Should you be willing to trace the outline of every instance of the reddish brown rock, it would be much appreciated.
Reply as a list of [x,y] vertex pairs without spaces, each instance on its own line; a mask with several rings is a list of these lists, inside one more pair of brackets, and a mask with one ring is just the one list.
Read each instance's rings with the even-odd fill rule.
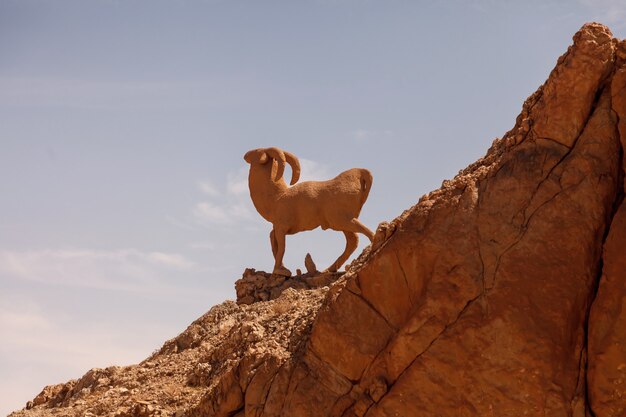
[[614,53],[614,43],[610,31],[603,26],[595,23],[591,23],[584,26],[574,37],[574,44],[559,60],[548,81],[538,92],[541,96],[538,101],[534,104],[530,121],[532,133],[535,137],[554,141],[571,148],[590,114],[600,87],[613,67]]
[[[592,307],[589,322],[589,347],[587,380],[589,391],[590,407],[595,417],[616,417],[626,415],[626,205],[622,202],[624,194],[622,190],[603,251],[603,270],[597,296]],[[622,41],[618,46],[618,66],[611,84],[612,106],[619,120],[618,127],[623,149],[626,144],[626,68],[624,64],[626,57],[626,42]]]
[[609,235],[604,248],[604,265],[598,293],[591,312],[589,327],[589,354],[588,381],[590,405],[596,417],[616,417],[626,415],[626,256],[625,252],[626,244],[626,205],[622,204],[619,210],[614,217]]

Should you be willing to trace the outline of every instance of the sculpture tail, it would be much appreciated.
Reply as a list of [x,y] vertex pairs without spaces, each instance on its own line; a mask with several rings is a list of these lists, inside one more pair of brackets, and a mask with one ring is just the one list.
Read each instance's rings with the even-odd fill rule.
[[373,177],[369,170],[365,169],[361,169],[360,185],[361,187],[361,208],[368,197],[373,181]]

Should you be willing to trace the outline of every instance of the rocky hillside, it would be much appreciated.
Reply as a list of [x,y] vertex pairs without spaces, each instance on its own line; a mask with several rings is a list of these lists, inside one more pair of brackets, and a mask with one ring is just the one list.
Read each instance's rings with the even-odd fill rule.
[[316,289],[309,277],[296,286],[274,281],[268,290],[260,277],[249,272],[244,287],[249,305],[227,302],[214,308],[140,365],[91,371],[78,381],[47,387],[25,409],[10,416],[212,416],[263,417],[520,416],[525,415],[618,417],[626,414],[626,216],[623,149],[626,144],[626,41],[617,41],[605,26],[588,23],[575,35],[573,44],[560,59],[548,79],[525,103],[514,127],[495,143],[482,158],[377,231],[376,240],[338,281]]

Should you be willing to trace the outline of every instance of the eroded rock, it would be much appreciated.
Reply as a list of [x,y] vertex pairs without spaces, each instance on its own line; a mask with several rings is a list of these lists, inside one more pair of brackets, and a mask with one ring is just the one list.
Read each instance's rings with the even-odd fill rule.
[[[235,282],[235,286],[238,304],[250,304],[261,301],[273,300],[279,297],[283,292],[289,288],[299,290],[312,289],[326,287],[338,280],[344,273],[319,272],[315,269],[311,272],[303,274],[287,277],[262,271],[257,271],[252,268],[247,268],[240,279]],[[314,263],[312,267],[315,268]]]

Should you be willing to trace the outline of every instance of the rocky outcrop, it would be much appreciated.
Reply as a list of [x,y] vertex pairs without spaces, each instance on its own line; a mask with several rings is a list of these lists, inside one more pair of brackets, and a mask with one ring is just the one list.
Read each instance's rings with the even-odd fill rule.
[[[285,290],[290,288],[298,290],[309,289],[314,289],[329,286],[341,277],[344,273],[320,272],[313,270],[302,275],[298,269],[298,273],[294,276],[288,277],[281,275],[272,274],[262,271],[257,271],[252,268],[247,268],[240,279],[235,282],[235,287],[238,304],[250,304],[261,301],[273,300],[279,297]],[[310,259],[310,254],[306,259]]]
[[[545,84],[527,99],[513,129],[495,141],[486,155],[394,220],[379,227],[373,242],[336,282],[314,290],[287,289],[275,299],[249,305],[228,303],[211,311],[141,365],[126,371],[96,371],[87,383],[76,382],[47,388],[28,409],[13,416],[73,415],[78,400],[84,399],[89,404],[105,404],[105,398],[126,398],[97,408],[99,415],[145,415],[283,417],[360,416],[506,416],[531,415],[608,417],[625,415],[626,403],[626,256],[626,210],[624,206],[624,144],[626,136],[626,43],[616,41],[605,26],[587,23],[574,37],[574,43],[560,59]],[[241,294],[251,303],[278,288],[249,270]],[[129,392],[112,393],[123,385]]]

